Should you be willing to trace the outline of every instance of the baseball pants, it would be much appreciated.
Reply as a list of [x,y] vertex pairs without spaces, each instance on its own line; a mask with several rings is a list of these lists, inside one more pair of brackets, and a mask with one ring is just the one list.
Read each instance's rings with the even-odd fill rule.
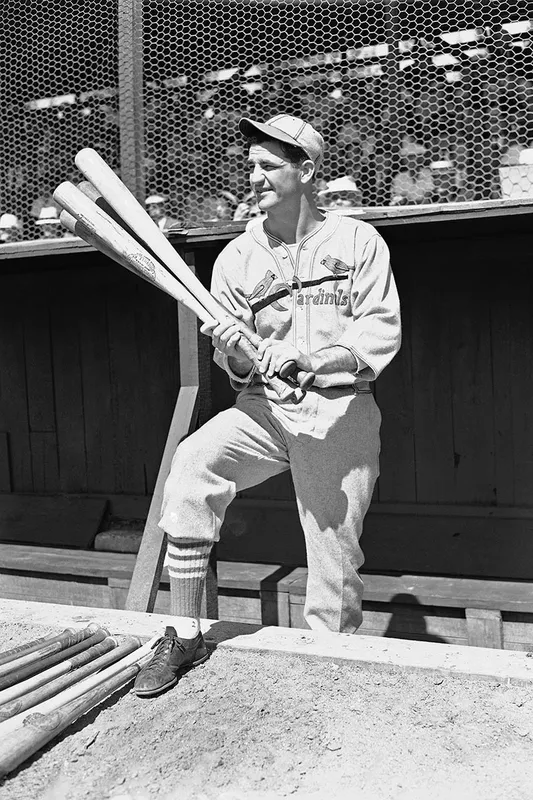
[[307,550],[308,581],[304,616],[311,629],[354,633],[362,622],[362,581],[358,573],[364,559],[359,543],[364,517],[368,509],[379,470],[380,428],[381,414],[371,393],[354,394],[353,390],[344,387],[310,391],[298,405],[276,403],[266,397],[261,387],[252,387],[241,391],[234,407],[220,413],[183,441],[177,449],[165,487],[160,526],[172,537],[214,542],[218,540],[226,509],[237,493],[287,470],[291,470]]

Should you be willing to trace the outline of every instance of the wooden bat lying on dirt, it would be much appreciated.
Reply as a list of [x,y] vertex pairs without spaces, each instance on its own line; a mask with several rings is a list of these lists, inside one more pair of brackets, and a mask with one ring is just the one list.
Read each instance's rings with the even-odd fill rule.
[[[69,672],[18,698],[13,702],[0,707],[0,731],[4,735],[20,726],[26,717],[34,713],[48,713],[64,703],[67,688],[69,700],[84,693],[89,685],[84,680],[90,676],[94,676],[90,685],[101,680],[95,673],[100,673],[103,669],[115,664],[115,671],[120,671],[124,665],[124,657],[136,651],[143,643],[139,637],[129,636],[119,645],[114,637],[109,637],[86,652],[88,657],[83,653],[71,659]],[[122,666],[118,664],[122,659]]]
[[62,633],[57,635],[52,633],[40,638],[6,651],[0,653],[0,665],[3,665],[24,655],[32,653],[39,649],[42,646],[46,644],[50,644],[52,640],[55,641],[68,634],[73,635],[75,633],[74,629],[65,629]]
[[100,627],[96,624],[92,624],[80,631],[76,631],[72,629],[67,629],[60,634],[50,639],[39,643],[35,642],[28,645],[29,649],[14,655],[15,656],[0,666],[0,676],[19,670],[31,664],[39,662],[45,658],[75,645],[92,636]]
[[10,720],[0,724],[0,778],[2,778],[43,747],[79,718],[132,680],[152,656],[152,650],[160,637],[156,636],[144,645],[116,663],[56,696],[54,707],[50,705],[46,713],[38,713],[37,709],[32,713],[24,717],[23,721],[7,735],[2,735],[2,728],[9,725]]
[[[160,261],[199,301],[213,318],[219,321],[230,318],[241,326],[243,335],[253,342],[251,337],[255,336],[259,342],[260,338],[216,300],[193,273],[152,219],[121,180],[98,154],[91,147],[80,150],[75,159],[76,166],[109,204],[142,244],[150,250]],[[311,373],[297,372],[295,362],[287,362],[279,373],[284,377],[291,375],[303,390],[311,386],[315,376]]]
[[28,664],[17,668],[0,678],[0,690],[8,688],[42,670],[44,670],[62,660],[67,659],[86,649],[104,640],[110,634],[107,630],[99,627],[94,633],[73,646],[66,649],[47,656],[43,659],[37,659]]
[[[204,322],[213,322],[214,317],[197,298],[147,250],[102,209],[77,187],[66,181],[57,187],[53,196],[63,208],[59,218],[64,226],[128,269],[172,296],[191,310]],[[288,401],[298,402],[305,391],[274,376],[269,382],[281,398]],[[238,345],[250,360],[257,366],[259,362],[256,347],[243,335]],[[209,294],[215,306],[214,310],[221,316],[230,314]],[[314,376],[310,373],[304,373],[305,379],[313,380]],[[260,341],[258,335],[248,331],[249,335]],[[185,265],[186,270],[191,274],[189,268]]]
[[[40,671],[24,680],[18,682],[12,686],[0,691],[0,721],[7,719],[17,713],[45,699],[40,693],[50,696],[57,692],[51,691],[52,686],[60,676],[63,677],[74,670],[79,677],[82,666],[94,661],[107,652],[116,648],[116,640],[112,637],[107,637],[101,642],[90,647],[86,650]],[[34,702],[29,702],[33,695],[40,697]]]

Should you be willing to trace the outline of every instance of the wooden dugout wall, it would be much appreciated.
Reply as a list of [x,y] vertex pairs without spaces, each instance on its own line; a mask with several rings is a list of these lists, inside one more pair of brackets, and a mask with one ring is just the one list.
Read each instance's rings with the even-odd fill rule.
[[[381,475],[364,533],[367,569],[526,580],[533,578],[533,372],[532,261],[531,210],[525,205],[511,213],[491,211],[374,222],[390,245],[403,306],[404,342],[401,353],[376,383],[376,396],[383,414]],[[148,507],[179,385],[179,358],[175,303],[86,248],[64,241],[55,251],[24,257],[24,248],[5,250],[0,266],[0,505],[22,494],[105,498],[119,515],[142,516]],[[282,476],[245,493],[230,509],[218,558],[302,566],[306,559],[289,477]],[[176,246],[194,252],[197,272],[207,283],[214,257],[235,232],[210,230],[175,239]],[[211,368],[212,414],[231,403],[232,394],[222,373]],[[43,518],[43,543],[55,520]],[[86,546],[71,533],[71,546]]]

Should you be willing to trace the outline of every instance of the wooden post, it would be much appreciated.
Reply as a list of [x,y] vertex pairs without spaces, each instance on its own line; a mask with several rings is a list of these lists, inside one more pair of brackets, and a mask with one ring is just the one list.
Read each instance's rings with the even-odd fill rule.
[[470,609],[466,608],[465,612],[467,624],[468,640],[469,645],[497,649],[503,649],[503,630],[502,615],[500,611],[487,609]]
[[140,202],[144,202],[144,111],[143,88],[143,61],[142,57],[143,39],[143,0],[119,0],[118,7],[118,83],[121,177],[123,181]]
[[[200,403],[200,379],[198,331],[198,320],[192,312],[178,304],[179,353],[180,361],[180,389],[153,495],[125,606],[127,610],[153,612],[166,551],[166,533],[157,525],[160,519],[164,485],[170,470],[171,462],[176,449],[181,440],[194,430],[198,422]],[[210,558],[205,586],[202,615],[210,619],[218,619],[218,587],[216,571],[216,551],[214,546]],[[194,252],[184,253],[184,259],[194,272]]]

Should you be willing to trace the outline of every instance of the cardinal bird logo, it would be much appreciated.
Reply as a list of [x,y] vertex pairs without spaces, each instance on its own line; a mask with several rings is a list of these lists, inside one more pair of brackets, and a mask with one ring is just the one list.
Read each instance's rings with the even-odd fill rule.
[[351,268],[340,259],[334,257],[327,255],[319,262],[329,270],[336,276],[346,275],[353,267]]
[[246,299],[249,301],[262,297],[267,293],[273,282],[277,276],[271,270],[267,270],[265,277],[260,280],[254,288],[250,294],[246,295]]

